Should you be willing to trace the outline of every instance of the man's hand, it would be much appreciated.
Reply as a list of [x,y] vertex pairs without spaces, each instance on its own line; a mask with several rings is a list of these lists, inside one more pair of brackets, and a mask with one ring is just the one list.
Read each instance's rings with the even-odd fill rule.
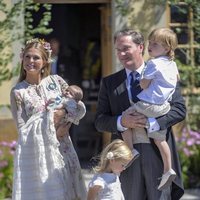
[[142,128],[146,127],[147,119],[147,117],[140,113],[136,112],[135,112],[132,114],[130,114],[125,112],[123,113],[122,114],[121,123],[123,127],[130,128],[134,128],[138,127]]

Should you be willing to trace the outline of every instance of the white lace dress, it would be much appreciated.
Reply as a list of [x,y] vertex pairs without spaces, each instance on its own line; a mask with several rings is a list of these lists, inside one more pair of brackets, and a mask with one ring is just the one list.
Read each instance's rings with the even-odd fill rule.
[[70,138],[69,136],[65,136],[63,140],[59,142],[56,137],[56,133],[53,121],[53,111],[46,109],[49,99],[54,98],[62,93],[62,90],[68,86],[66,82],[60,77],[56,75],[52,75],[42,80],[39,85],[31,85],[24,81],[17,84],[11,91],[11,107],[12,113],[17,125],[18,131],[18,143],[15,154],[14,163],[13,193],[12,198],[14,200],[86,200],[86,189],[82,175],[78,158]]
[[89,188],[97,185],[102,187],[98,194],[96,200],[125,200],[122,192],[121,185],[119,178],[119,176],[113,173],[98,173],[100,174],[95,174],[91,181],[89,183]]

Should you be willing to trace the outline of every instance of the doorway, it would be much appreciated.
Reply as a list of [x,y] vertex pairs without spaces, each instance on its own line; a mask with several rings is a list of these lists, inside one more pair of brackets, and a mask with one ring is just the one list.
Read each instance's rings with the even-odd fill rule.
[[[67,68],[63,73],[59,74],[63,77],[71,84],[77,84],[81,87],[84,80],[97,79],[101,76],[101,47],[100,42],[101,38],[100,25],[100,15],[99,4],[52,4],[52,19],[50,25],[53,29],[53,32],[47,37],[52,38],[56,38],[60,41],[61,47],[65,54],[69,57],[68,62],[65,67]],[[95,66],[97,70],[91,70]]]
[[67,58],[66,60],[65,58],[66,64],[62,66],[65,70],[61,70],[59,74],[70,84],[78,84],[83,90],[84,94],[84,98],[83,100],[86,106],[87,112],[85,117],[80,122],[78,126],[73,125],[70,131],[71,136],[78,155],[80,159],[88,159],[92,157],[101,150],[102,146],[103,135],[96,132],[94,125],[94,116],[95,116],[97,100],[101,77],[111,73],[112,68],[111,31],[111,16],[110,18],[111,9],[109,3],[98,3],[93,3],[59,4],[52,4],[52,19],[50,25],[53,29],[53,32],[46,37],[46,39],[57,38],[60,42],[62,50]]

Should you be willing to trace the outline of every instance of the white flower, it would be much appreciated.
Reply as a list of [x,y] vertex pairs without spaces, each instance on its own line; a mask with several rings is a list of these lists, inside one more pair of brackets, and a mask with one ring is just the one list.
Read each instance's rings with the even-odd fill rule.
[[106,158],[109,159],[109,160],[114,158],[114,156],[113,152],[108,152]]

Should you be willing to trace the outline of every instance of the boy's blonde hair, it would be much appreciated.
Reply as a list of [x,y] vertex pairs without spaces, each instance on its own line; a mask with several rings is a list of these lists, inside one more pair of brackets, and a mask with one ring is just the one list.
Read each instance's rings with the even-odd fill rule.
[[133,157],[132,153],[130,149],[123,140],[117,139],[115,140],[114,140],[109,144],[108,144],[102,152],[100,156],[100,160],[98,164],[94,169],[94,171],[99,173],[106,172],[107,168],[108,170],[109,163],[111,159],[120,160],[127,162],[131,161],[133,158]]
[[156,28],[158,29],[154,29],[150,34],[148,38],[148,40],[154,41],[160,43],[165,47],[168,47],[169,49],[169,51],[167,55],[172,60],[174,59],[175,55],[175,53],[174,52],[177,47],[178,43],[177,37],[174,31],[168,28]]

